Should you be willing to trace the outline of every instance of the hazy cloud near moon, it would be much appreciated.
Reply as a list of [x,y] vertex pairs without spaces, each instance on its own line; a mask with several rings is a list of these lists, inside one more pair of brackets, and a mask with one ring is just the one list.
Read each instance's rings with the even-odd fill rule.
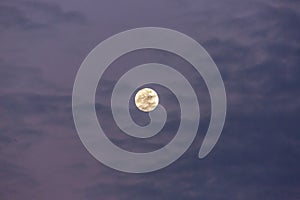
[[[216,2],[206,1],[94,1],[87,3],[75,0],[71,5],[69,1],[14,1],[0,2],[0,191],[0,199],[146,199],[238,199],[243,200],[262,199],[299,199],[300,173],[298,127],[298,116],[300,111],[299,74],[299,34],[300,10],[297,1],[275,1],[277,0]],[[174,29],[185,33],[194,38],[203,45],[215,61],[220,70],[224,80],[228,98],[228,114],[223,133],[215,148],[205,160],[197,159],[197,153],[207,128],[209,113],[209,98],[203,81],[198,77],[185,65],[183,71],[189,76],[192,83],[199,88],[200,108],[207,113],[202,115],[198,136],[192,146],[185,155],[172,165],[158,172],[142,175],[130,175],[114,171],[102,165],[91,157],[80,142],[74,127],[71,110],[71,93],[76,72],[87,53],[97,44],[113,34],[132,28],[143,26],[160,26]],[[112,136],[118,143],[130,146],[134,142],[114,133],[118,130],[106,116],[111,112],[107,103],[99,101],[104,97],[98,96],[97,110],[103,114],[102,123],[111,128]],[[140,56],[129,55],[128,62],[159,60],[176,65],[181,62],[167,54],[157,53],[162,57],[146,52]],[[104,82],[108,89],[120,72],[116,71],[111,72]],[[173,117],[165,135],[172,135],[176,129],[177,118]],[[164,101],[169,102],[172,113],[176,113],[176,103],[171,96]],[[149,145],[159,146],[165,139],[149,141]]]

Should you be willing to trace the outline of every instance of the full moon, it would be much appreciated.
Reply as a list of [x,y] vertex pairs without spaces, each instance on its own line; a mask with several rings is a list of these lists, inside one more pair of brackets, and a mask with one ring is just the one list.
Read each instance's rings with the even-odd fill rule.
[[135,98],[135,104],[138,109],[144,112],[149,112],[154,110],[157,106],[159,102],[159,98],[155,90],[154,90],[150,88],[143,88],[136,93]]

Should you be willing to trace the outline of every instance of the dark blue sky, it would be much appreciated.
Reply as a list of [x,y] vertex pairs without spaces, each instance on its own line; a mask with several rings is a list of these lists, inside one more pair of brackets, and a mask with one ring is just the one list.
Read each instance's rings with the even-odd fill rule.
[[[144,1],[138,0],[93,0],[87,1],[47,0],[33,1],[11,0],[1,0],[0,5],[0,200],[43,199],[80,199],[131,200],[149,199],[226,200],[281,199],[300,200],[300,132],[298,127],[300,116],[300,6],[298,1],[262,0],[235,0],[221,1],[201,0],[197,1],[187,0]],[[120,75],[134,65],[149,62],[160,62],[176,67],[189,77],[193,86],[198,88],[197,92],[202,113],[198,136],[188,151],[177,161],[168,167],[156,172],[145,174],[127,174],[115,171],[101,164],[88,153],[82,144],[76,132],[72,117],[71,100],[72,89],[76,73],[86,55],[100,42],[112,35],[128,29],[147,26],[154,26],[175,29],[192,37],[205,47],[217,65],[223,78],[227,92],[228,108],[224,130],[217,144],[209,156],[202,160],[197,159],[198,151],[208,126],[210,113],[210,102],[207,90],[201,77],[195,76],[192,68],[173,55],[158,51],[144,51],[132,53],[117,60],[106,74],[97,95],[97,107],[99,121],[106,127],[112,140],[124,148],[139,150],[143,147],[150,149],[160,147],[172,138],[178,127],[178,104],[171,92],[164,88],[156,88],[166,95],[163,100],[174,117],[169,120],[162,135],[142,143],[128,138],[122,134],[111,119],[108,97],[112,86]],[[138,123],[143,123],[138,113],[133,113]]]

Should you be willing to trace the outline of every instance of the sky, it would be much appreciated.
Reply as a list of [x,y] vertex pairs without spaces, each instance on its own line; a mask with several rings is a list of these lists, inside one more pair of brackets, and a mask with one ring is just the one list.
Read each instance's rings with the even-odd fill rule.
[[[221,1],[201,0],[151,0],[91,0],[87,1],[47,0],[34,1],[12,0],[1,0],[0,5],[0,200],[39,199],[48,200],[53,199],[92,200],[96,199],[115,200],[165,199],[182,200],[226,200],[281,199],[300,200],[300,141],[298,124],[300,119],[300,89],[300,7],[299,2],[292,0],[225,0]],[[178,101],[168,89],[158,85],[154,86],[162,94],[161,102],[171,114],[162,132],[155,138],[151,138],[146,141],[130,138],[121,132],[113,120],[109,105],[111,92],[114,84],[121,75],[137,64],[156,62],[167,64],[179,70],[191,80],[191,84],[196,88],[201,111],[200,124],[196,139],[186,153],[170,166],[155,172],[143,174],[130,174],[116,171],[103,165],[91,156],[81,142],[75,128],[72,115],[72,89],[77,71],[87,54],[100,42],[113,35],[129,29],[148,26],[169,28],[185,33],[200,43],[212,57],[219,69],[225,85],[227,96],[227,115],[222,135],[212,152],[204,159],[197,159],[198,151],[209,124],[210,110],[210,101],[208,91],[202,78],[194,73],[193,68],[174,55],[156,50],[144,50],[133,52],[121,57],[113,63],[99,83],[96,98],[96,108],[99,121],[115,144],[132,151],[147,151],[164,146],[177,132],[179,120]],[[132,105],[132,117],[139,124],[145,124],[148,117],[134,110]]]

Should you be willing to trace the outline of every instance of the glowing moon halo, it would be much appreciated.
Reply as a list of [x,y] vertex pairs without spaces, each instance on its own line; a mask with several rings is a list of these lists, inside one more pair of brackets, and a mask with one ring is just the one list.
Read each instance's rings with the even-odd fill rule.
[[143,88],[136,93],[135,98],[135,104],[138,109],[144,112],[149,112],[154,110],[157,106],[159,102],[159,98],[155,90],[154,90],[150,88]]

